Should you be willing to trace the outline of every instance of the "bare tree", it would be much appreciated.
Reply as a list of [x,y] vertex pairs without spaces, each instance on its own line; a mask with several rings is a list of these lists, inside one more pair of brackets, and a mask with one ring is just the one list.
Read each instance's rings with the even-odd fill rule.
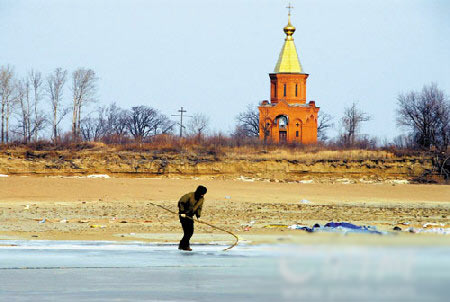
[[31,112],[30,89],[30,83],[28,79],[24,79],[16,82],[16,89],[17,93],[16,97],[16,101],[19,105],[20,109],[18,124],[19,131],[18,132],[23,138],[23,143],[27,144],[29,141],[31,130]]
[[325,141],[328,139],[327,130],[328,129],[334,126],[332,122],[333,118],[331,115],[322,111],[318,113],[318,118],[317,135],[319,140],[321,141]]
[[260,112],[259,123],[260,130],[262,130],[264,143],[267,143],[268,139],[270,139],[271,130],[272,126],[271,121],[268,120],[269,114],[268,108],[261,108]]
[[17,133],[21,135],[25,144],[29,143],[34,138],[36,141],[37,137],[37,133],[42,130],[45,126],[46,122],[46,118],[42,112],[37,110],[36,105],[35,92],[33,84],[29,77],[16,82],[16,88],[15,103],[19,105],[19,109],[18,129]]
[[[174,128],[176,124],[176,123],[172,121],[166,116],[162,114],[160,114],[160,120],[159,129],[157,132],[161,134],[168,134],[173,133]],[[157,134],[156,131],[155,134]]]
[[209,118],[202,114],[198,113],[193,115],[190,119],[187,124],[187,128],[188,134],[197,136],[199,138],[205,133],[208,127],[209,122]]
[[173,126],[173,124],[169,125],[165,116],[160,114],[158,111],[150,107],[144,106],[135,106],[137,107],[132,107],[128,114],[126,125],[129,132],[137,141],[141,141],[146,138],[150,136],[159,132],[163,133],[167,133]]
[[450,105],[448,97],[434,83],[428,86],[424,86],[421,92],[416,92],[412,91],[408,93],[399,95],[397,99],[398,103],[397,116],[397,125],[408,129],[413,137],[417,146],[428,150],[432,145],[445,152],[449,144],[450,134]]
[[14,85],[14,72],[12,68],[8,65],[6,66],[0,66],[0,89],[1,111],[1,143],[8,143],[9,139],[9,120],[12,109],[12,105]]
[[400,148],[407,149],[413,149],[415,146],[414,138],[408,135],[397,135],[393,140],[393,146],[400,149]]
[[[119,109],[115,112],[115,118],[112,122],[112,133],[115,135],[123,136],[123,135],[127,134],[127,129],[126,125],[127,119],[127,111],[121,108],[117,108]],[[111,120],[111,116],[109,114],[108,119]]]
[[[106,142],[120,142],[127,138],[128,132],[129,119],[131,115],[130,111],[119,107],[116,103],[113,103],[108,106],[100,107],[96,110],[99,114],[97,120],[101,131],[98,131],[98,136],[97,140],[100,139]],[[92,118],[90,121],[86,119],[86,122],[93,123]],[[86,140],[86,129],[83,135]]]
[[46,121],[45,116],[42,111],[38,110],[38,105],[42,97],[42,73],[34,70],[31,70],[28,75],[29,80],[31,84],[31,86],[33,93],[33,103],[32,101],[33,117],[32,122],[33,126],[29,125],[31,130],[28,132],[33,132],[34,140],[36,143],[38,134],[45,124]]
[[104,136],[124,136],[127,132],[127,127],[126,125],[128,116],[127,111],[123,109],[116,105],[116,103],[112,103],[112,104],[108,106],[103,108],[104,116]]
[[250,137],[259,137],[260,121],[259,116],[259,112],[257,107],[249,104],[246,109],[246,110],[240,113],[236,117],[237,125],[236,129],[239,131],[240,135],[244,135]]
[[47,82],[46,91],[48,96],[50,100],[52,111],[52,136],[54,144],[56,144],[58,140],[58,126],[63,118],[68,112],[70,108],[64,107],[62,98],[63,96],[63,90],[67,75],[67,71],[60,68],[56,68],[47,78]]
[[90,69],[79,68],[73,72],[72,77],[72,91],[73,95],[72,120],[72,131],[73,139],[75,140],[79,139],[79,137],[81,130],[81,113],[82,107],[85,107],[88,103],[96,100],[95,96],[97,88],[97,78],[94,71]]
[[344,114],[341,120],[341,124],[343,131],[341,138],[342,143],[347,146],[353,146],[359,133],[362,123],[370,120],[370,116],[368,114],[357,108],[357,105],[354,101],[351,106],[344,109]]
[[246,134],[247,134],[245,130],[241,125],[237,124],[236,123],[233,133],[230,135],[233,135],[231,136],[241,141],[248,137]]
[[85,141],[99,141],[105,134],[106,129],[106,125],[104,115],[104,109],[105,108],[101,107],[97,110],[98,116],[94,117],[88,116],[81,120],[81,133]]
[[10,118],[11,118],[17,103],[17,98],[16,100],[17,95],[17,91],[16,89],[17,87],[14,82],[12,85],[12,91],[11,95],[9,99],[6,103],[5,118],[5,125],[6,123],[5,132],[6,143],[10,143]]

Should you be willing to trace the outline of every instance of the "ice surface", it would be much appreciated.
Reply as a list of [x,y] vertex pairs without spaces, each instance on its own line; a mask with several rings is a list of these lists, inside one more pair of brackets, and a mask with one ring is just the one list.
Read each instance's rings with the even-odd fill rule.
[[401,247],[380,246],[284,245],[240,245],[228,251],[221,251],[226,245],[216,244],[205,244],[193,245],[194,252],[179,251],[176,244],[160,244],[136,242],[78,241],[37,241],[3,240],[0,244],[0,301],[228,301],[430,301],[446,301],[450,293],[450,247],[405,246]]

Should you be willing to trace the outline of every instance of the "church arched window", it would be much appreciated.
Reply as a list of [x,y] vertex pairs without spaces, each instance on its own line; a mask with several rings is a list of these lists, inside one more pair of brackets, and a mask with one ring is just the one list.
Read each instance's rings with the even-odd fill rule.
[[296,84],[295,89],[295,95],[297,98],[298,94],[298,84]]

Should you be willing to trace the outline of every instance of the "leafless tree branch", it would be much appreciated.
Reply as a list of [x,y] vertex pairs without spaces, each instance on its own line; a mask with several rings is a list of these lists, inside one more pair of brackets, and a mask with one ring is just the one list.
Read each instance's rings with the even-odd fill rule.
[[397,99],[397,125],[410,131],[410,135],[414,138],[416,145],[427,150],[434,146],[441,150],[445,151],[449,145],[450,135],[450,103],[448,97],[434,83],[428,86],[424,86],[421,92],[416,92],[412,91],[405,94],[400,94]]

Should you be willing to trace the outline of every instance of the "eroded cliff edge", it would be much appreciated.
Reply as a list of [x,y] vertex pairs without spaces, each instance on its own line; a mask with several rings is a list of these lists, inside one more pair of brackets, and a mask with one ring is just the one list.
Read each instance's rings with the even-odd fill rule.
[[386,151],[324,151],[311,153],[305,152],[262,152],[241,152],[233,150],[219,154],[212,152],[195,152],[181,151],[177,152],[147,151],[119,151],[112,148],[104,149],[74,151],[70,150],[50,151],[34,151],[17,149],[13,150],[4,150],[0,152],[0,174],[12,175],[71,176],[77,176],[96,174],[106,174],[110,176],[133,177],[201,177],[230,178],[240,177],[273,181],[303,181],[313,179],[317,181],[338,181],[343,178],[362,182],[379,181],[393,179],[415,180],[426,175],[433,175],[433,166],[431,157],[417,156],[398,156]]

